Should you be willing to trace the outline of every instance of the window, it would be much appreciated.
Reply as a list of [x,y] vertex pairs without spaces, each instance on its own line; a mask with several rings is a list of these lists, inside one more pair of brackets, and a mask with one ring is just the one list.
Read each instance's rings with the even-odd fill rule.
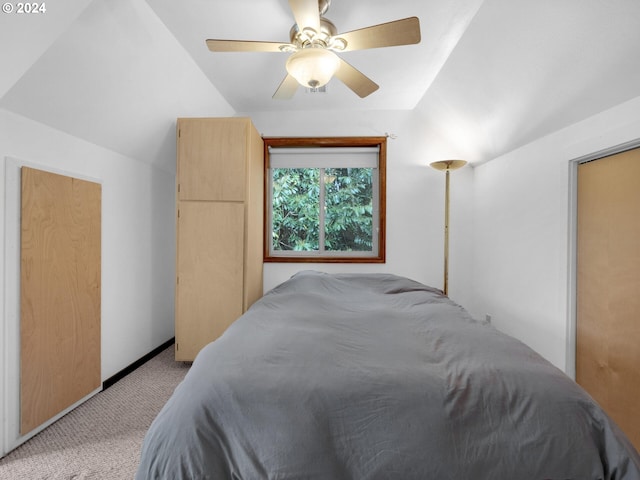
[[332,138],[265,138],[265,261],[276,262],[346,262],[381,263],[385,262],[385,189],[386,137]]

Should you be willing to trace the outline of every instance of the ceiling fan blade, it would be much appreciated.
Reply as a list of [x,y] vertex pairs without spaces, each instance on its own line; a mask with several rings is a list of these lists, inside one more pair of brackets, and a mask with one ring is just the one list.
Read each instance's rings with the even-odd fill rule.
[[350,51],[393,46],[416,44],[421,41],[421,37],[419,20],[416,16],[407,18],[352,31],[336,36],[343,39],[347,42],[347,47],[342,51]]
[[340,59],[340,65],[335,74],[336,77],[359,96],[363,98],[369,95],[378,89],[378,85],[354,67],[342,59]]
[[214,52],[279,52],[284,51],[279,47],[286,46],[290,46],[295,49],[295,47],[287,43],[252,41],[232,40],[207,39],[206,43],[209,49]]
[[280,100],[284,100],[291,99],[297,91],[299,85],[296,79],[292,75],[287,75],[282,82],[274,94],[272,99]]
[[320,31],[320,17],[318,0],[289,0],[289,4],[296,22],[301,31],[305,28],[311,28],[318,32]]

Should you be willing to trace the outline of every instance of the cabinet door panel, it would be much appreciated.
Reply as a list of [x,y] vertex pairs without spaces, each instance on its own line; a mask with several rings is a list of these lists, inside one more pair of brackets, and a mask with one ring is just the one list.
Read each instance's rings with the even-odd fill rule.
[[101,375],[101,185],[65,176],[23,167],[22,172],[21,228],[20,329],[20,396],[21,406],[20,433],[25,434],[52,418],[100,387]]
[[244,205],[240,203],[226,202],[179,202],[177,271],[178,279],[176,291],[176,360],[192,361],[201,348],[221,335],[228,326],[242,314],[244,213]]
[[245,178],[248,120],[243,118],[229,119],[221,119],[215,118],[201,119],[178,119],[178,156],[179,200],[243,201],[245,196]]
[[640,317],[640,184],[640,148],[580,165],[578,169],[577,314],[576,379],[603,407],[628,436],[636,448],[640,448],[640,371],[638,367],[640,363]]

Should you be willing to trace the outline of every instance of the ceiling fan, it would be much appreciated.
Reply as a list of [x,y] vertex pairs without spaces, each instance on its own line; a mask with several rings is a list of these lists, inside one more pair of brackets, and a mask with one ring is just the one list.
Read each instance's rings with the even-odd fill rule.
[[290,43],[255,41],[210,39],[206,40],[207,47],[214,52],[280,52],[291,53],[286,64],[287,74],[273,96],[274,99],[288,99],[293,97],[299,84],[312,89],[324,86],[334,75],[361,98],[368,96],[379,88],[377,84],[341,58],[335,53],[384,47],[417,44],[421,39],[419,21],[416,16],[338,34],[334,24],[324,16],[330,6],[331,0],[288,0],[296,22],[290,30]]

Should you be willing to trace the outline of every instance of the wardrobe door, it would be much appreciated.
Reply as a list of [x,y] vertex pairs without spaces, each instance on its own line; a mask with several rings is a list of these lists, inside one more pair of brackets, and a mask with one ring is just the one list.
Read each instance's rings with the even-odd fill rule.
[[602,406],[629,437],[636,448],[640,449],[640,307],[640,148],[579,165],[578,169],[577,324],[576,379]]
[[101,185],[94,183],[23,167],[22,172],[21,210],[20,355],[20,433],[26,434],[99,388],[101,384],[100,314],[101,298]]
[[200,118],[196,119],[178,119],[178,156],[177,165],[178,187],[178,199],[182,201],[186,200],[245,201],[245,176],[247,149],[247,134],[250,123],[246,118]]
[[241,316],[243,309],[243,270],[244,204],[232,202],[209,202],[190,201],[180,202],[178,215],[178,239],[176,305],[176,360],[188,361],[193,360],[201,348],[221,335],[231,323]]

